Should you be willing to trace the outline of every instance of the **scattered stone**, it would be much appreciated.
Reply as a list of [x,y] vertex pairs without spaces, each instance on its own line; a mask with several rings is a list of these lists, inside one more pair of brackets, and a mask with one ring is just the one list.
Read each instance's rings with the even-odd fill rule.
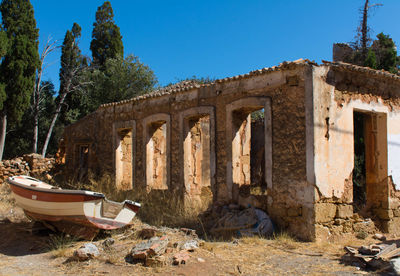
[[139,238],[144,239],[150,239],[156,236],[156,230],[152,228],[143,228],[145,229],[141,229],[138,234]]
[[167,264],[167,260],[165,256],[156,256],[148,258],[145,261],[145,266],[150,267],[162,267],[166,265]]
[[97,247],[92,243],[86,243],[78,249],[74,251],[73,255],[74,257],[75,258],[80,261],[85,261],[93,258],[99,256],[100,253]]
[[181,231],[187,235],[189,235],[195,238],[199,237],[198,236],[196,233],[196,230],[191,229],[187,228],[180,228],[180,232]]
[[386,236],[382,235],[384,234],[377,233],[375,234],[374,234],[373,238],[381,241],[385,241],[386,240]]
[[190,257],[189,253],[185,250],[181,250],[180,252],[176,253],[173,257],[173,265],[187,264],[186,263]]
[[151,238],[149,241],[139,243],[134,247],[132,249],[130,253],[130,256],[131,254],[133,260],[145,260],[150,257],[152,257],[156,255],[160,255],[165,253],[168,244],[168,240],[167,236],[164,236],[160,238],[156,237]]
[[186,241],[181,247],[181,249],[191,251],[193,251],[199,247],[199,244],[197,240],[188,240],[190,241]]
[[206,261],[202,258],[198,257],[197,260],[199,262],[203,263]]
[[108,238],[104,240],[102,244],[104,247],[108,247],[114,244],[115,242],[116,241],[112,238]]

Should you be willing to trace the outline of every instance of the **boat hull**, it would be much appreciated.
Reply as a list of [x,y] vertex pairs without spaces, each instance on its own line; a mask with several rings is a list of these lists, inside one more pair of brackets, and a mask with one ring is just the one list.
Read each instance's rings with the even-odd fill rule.
[[[54,187],[35,179],[23,176],[9,178],[7,181],[10,185],[12,191],[18,205],[25,211],[26,215],[34,220],[45,222],[64,232],[68,232],[68,229],[77,228],[80,232],[82,227],[90,228],[88,232],[98,232],[99,228],[109,230],[121,228],[130,223],[140,208],[140,204],[126,200],[120,203],[108,201],[103,194],[87,191],[54,189]],[[85,238],[91,235],[79,235]],[[69,233],[75,235],[74,233]]]

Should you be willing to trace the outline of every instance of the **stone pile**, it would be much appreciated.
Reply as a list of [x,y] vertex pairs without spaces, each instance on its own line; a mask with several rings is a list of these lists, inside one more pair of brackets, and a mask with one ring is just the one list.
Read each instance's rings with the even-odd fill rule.
[[[178,231],[182,234],[178,234],[179,239],[176,239],[176,232],[175,235],[171,233],[167,234],[156,231],[152,231],[155,229],[142,229],[138,234],[142,237],[146,236],[147,240],[144,241],[137,244],[133,247],[125,258],[126,261],[130,263],[139,263],[149,267],[157,267],[164,266],[168,264],[177,265],[185,264],[191,258],[190,253],[195,251],[203,242],[192,229],[183,228]],[[154,236],[149,235],[151,232]]]
[[54,167],[55,163],[55,158],[44,158],[38,154],[26,154],[21,157],[19,157],[9,160],[3,160],[0,164],[0,184],[4,182],[8,177],[16,175],[29,175],[34,177],[43,178],[43,177],[48,180],[52,179],[49,173]]

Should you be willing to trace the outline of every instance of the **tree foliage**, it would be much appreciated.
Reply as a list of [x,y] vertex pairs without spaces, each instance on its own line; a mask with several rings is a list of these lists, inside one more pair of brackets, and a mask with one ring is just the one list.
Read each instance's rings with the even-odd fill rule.
[[36,27],[33,8],[30,2],[25,0],[3,0],[0,5],[0,10],[2,15],[3,29],[5,30],[10,46],[8,51],[4,57],[0,70],[2,80],[5,84],[6,97],[1,97],[0,102],[4,102],[3,112],[6,112],[9,118],[17,121],[20,120],[25,110],[30,105],[30,98],[33,88],[35,80],[35,73],[39,63],[38,46],[38,30]]
[[0,11],[2,15],[2,28],[6,34],[9,46],[2,60],[0,67],[0,82],[2,87],[0,95],[1,122],[0,143],[0,160],[2,159],[5,142],[8,118],[14,124],[20,121],[25,111],[29,106],[31,97],[35,82],[35,74],[39,64],[38,43],[38,30],[36,27],[33,8],[29,0],[3,0],[0,5]]
[[[17,124],[10,126],[7,136],[7,147],[5,147],[4,156],[5,159],[9,159],[27,153],[31,152],[33,131],[32,124],[34,114],[28,111],[24,113],[21,121]],[[51,122],[51,119],[55,111],[56,107],[55,97],[56,93],[53,83],[44,80],[41,85],[43,87],[42,92],[42,100],[40,103],[40,109],[42,110],[39,115],[38,148],[42,148],[49,127]],[[58,139],[61,137],[63,129],[63,125],[60,123],[56,125],[54,132],[55,133],[49,143],[48,152],[52,154],[56,153],[58,146]]]
[[346,55],[343,61],[354,64],[380,70],[385,70],[394,73],[399,73],[400,58],[397,55],[397,49],[393,41],[390,36],[383,33],[378,34],[376,40],[372,40],[370,37],[370,28],[367,23],[370,10],[375,7],[382,6],[382,4],[370,4],[370,0],[365,0],[364,6],[361,10],[361,17],[360,24],[357,30],[356,40],[350,44],[353,50],[350,55]]
[[122,38],[119,27],[115,24],[113,10],[109,1],[105,1],[97,10],[96,15],[96,20],[93,25],[92,40],[90,46],[90,50],[92,51],[93,63],[98,66],[102,67],[108,59],[123,58],[123,47]]
[[157,81],[153,71],[146,65],[140,62],[139,58],[133,55],[129,55],[124,59],[120,57],[109,59],[105,62],[103,70],[96,69],[86,72],[86,80],[91,82],[92,85],[88,88],[85,94],[81,94],[82,109],[79,111],[80,117],[94,111],[102,104],[119,101],[127,99],[150,92],[153,88]]
[[[8,41],[6,33],[4,31],[0,30],[0,68],[2,60],[6,53],[8,48]],[[2,109],[4,100],[1,100],[1,99],[5,99],[6,95],[5,88],[5,83],[2,83],[6,80],[2,80],[0,77],[0,105],[0,109]]]
[[82,88],[84,84],[81,80],[82,72],[85,70],[78,45],[78,41],[80,36],[81,30],[80,26],[78,24],[74,23],[71,31],[67,31],[63,42],[62,49],[61,62],[62,66],[60,70],[60,88],[59,92],[57,106],[51,121],[42,150],[42,156],[46,157],[47,148],[53,132],[53,129],[56,125],[57,120],[61,112],[64,102],[68,95]]

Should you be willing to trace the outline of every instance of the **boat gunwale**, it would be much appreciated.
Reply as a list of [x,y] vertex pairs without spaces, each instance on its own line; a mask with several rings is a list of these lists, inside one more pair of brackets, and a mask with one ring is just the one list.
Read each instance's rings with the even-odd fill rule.
[[15,177],[10,177],[6,180],[8,184],[16,186],[23,189],[34,191],[43,192],[53,194],[64,194],[77,195],[90,196],[97,197],[100,199],[106,198],[104,194],[85,190],[79,190],[61,189],[57,189],[43,188],[30,186],[23,184],[19,183],[15,180],[13,178]]

